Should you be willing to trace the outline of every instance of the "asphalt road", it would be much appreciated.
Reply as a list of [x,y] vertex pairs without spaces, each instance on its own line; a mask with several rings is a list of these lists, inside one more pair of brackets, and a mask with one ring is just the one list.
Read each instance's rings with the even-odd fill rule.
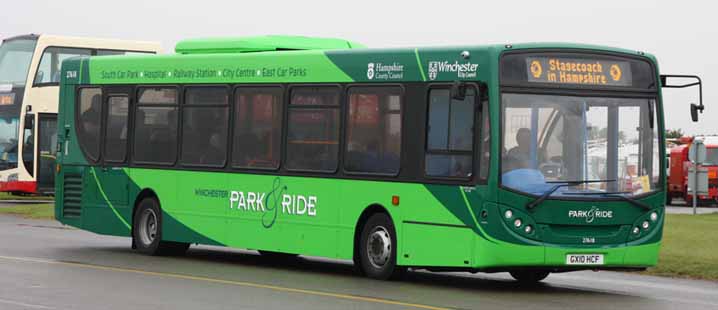
[[9,216],[0,216],[0,309],[73,309],[84,310],[109,309],[424,309],[718,309],[718,283],[712,282],[669,279],[631,274],[607,272],[582,272],[550,275],[543,285],[535,287],[520,287],[504,274],[493,275],[461,273],[443,274],[411,271],[402,282],[386,282],[366,279],[355,275],[349,263],[312,258],[302,258],[290,263],[267,262],[254,252],[212,247],[192,247],[185,257],[150,257],[135,253],[129,247],[129,239],[103,236],[63,227],[52,221],[24,220]]

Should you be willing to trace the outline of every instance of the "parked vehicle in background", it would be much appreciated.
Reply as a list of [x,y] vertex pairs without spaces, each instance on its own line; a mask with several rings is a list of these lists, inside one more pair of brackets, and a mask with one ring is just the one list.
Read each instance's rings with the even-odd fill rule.
[[18,194],[50,194],[54,192],[55,161],[55,148],[57,144],[57,122],[59,83],[65,77],[61,76],[60,67],[63,60],[78,56],[95,56],[145,54],[153,54],[161,52],[160,43],[119,40],[83,38],[50,35],[28,34],[4,39],[0,47],[0,192],[10,192]]
[[[694,139],[699,137],[682,137],[680,140],[681,144],[670,149],[670,170],[668,180],[669,188],[667,204],[671,204],[676,197],[684,200],[688,206],[692,205],[693,195],[688,190],[688,172],[692,165],[688,157],[690,148]],[[718,203],[718,137],[700,137],[706,147],[706,160],[701,166],[708,170],[709,186],[708,195],[698,195],[698,204],[709,204]]]

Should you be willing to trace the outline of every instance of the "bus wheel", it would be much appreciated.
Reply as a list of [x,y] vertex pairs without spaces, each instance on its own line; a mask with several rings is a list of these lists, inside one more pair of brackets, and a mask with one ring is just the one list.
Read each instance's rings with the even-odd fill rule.
[[400,276],[404,269],[396,266],[396,236],[394,226],[390,218],[385,213],[378,213],[371,216],[364,225],[361,235],[359,249],[359,260],[361,271],[367,276],[371,278],[384,280]]
[[547,278],[550,273],[547,271],[513,271],[509,273],[514,279],[523,284],[535,284]]
[[188,243],[161,241],[162,223],[161,211],[156,200],[151,198],[146,198],[141,201],[136,210],[133,222],[133,241],[138,251],[150,255],[180,255],[185,253],[189,246]]

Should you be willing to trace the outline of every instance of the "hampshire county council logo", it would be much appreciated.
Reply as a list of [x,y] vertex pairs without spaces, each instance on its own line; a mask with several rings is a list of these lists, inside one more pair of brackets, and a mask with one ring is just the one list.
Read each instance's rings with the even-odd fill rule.
[[367,74],[368,79],[371,80],[374,78],[374,70],[375,64],[373,63],[368,63],[368,67]]
[[533,60],[535,61],[532,61],[530,66],[530,70],[534,78],[540,78],[542,73],[542,67],[539,61],[537,60]]
[[438,62],[432,62],[434,61],[430,62],[429,63],[429,69],[428,67],[429,79],[431,80],[435,80],[437,76],[438,72]]

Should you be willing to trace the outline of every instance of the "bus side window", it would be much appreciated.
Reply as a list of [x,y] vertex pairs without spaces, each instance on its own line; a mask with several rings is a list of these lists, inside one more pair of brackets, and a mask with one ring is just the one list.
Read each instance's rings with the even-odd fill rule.
[[279,87],[243,87],[237,89],[235,95],[235,110],[232,161],[233,167],[239,168],[262,169],[275,169],[279,168],[282,126],[282,116],[283,90]]
[[348,96],[348,103],[347,140],[344,167],[349,172],[390,174],[394,175],[399,172],[401,140],[401,89],[397,87],[354,87],[349,89]]
[[488,179],[490,161],[490,157],[491,152],[490,147],[490,124],[489,105],[488,100],[483,100],[481,106],[482,110],[481,115],[481,121],[482,123],[480,135],[481,135],[480,146],[479,146],[481,154],[479,160],[479,179],[484,181]]
[[109,96],[107,104],[107,119],[105,137],[105,143],[104,158],[106,161],[119,162],[123,162],[126,156],[127,142],[128,113],[129,111],[129,98],[125,96]]
[[99,88],[81,88],[79,92],[77,110],[77,119],[76,124],[78,132],[79,140],[82,149],[91,161],[95,161],[99,158],[100,148],[101,111],[102,95],[102,90]]
[[335,172],[338,165],[338,146],[340,125],[339,112],[339,101],[340,93],[338,87],[298,87],[292,89],[288,121],[286,155],[286,169],[325,172]]
[[135,161],[148,163],[172,164],[176,161],[177,138],[177,88],[141,88],[138,92],[138,100],[134,134],[133,143],[133,157]]
[[472,177],[473,167],[473,142],[475,98],[475,92],[474,88],[468,88],[464,100],[452,99],[449,89],[434,89],[429,92],[429,109],[427,135],[427,148],[425,158],[425,175],[432,177],[444,177],[468,179]]
[[90,56],[92,53],[91,49],[55,47],[48,47],[43,52],[40,63],[38,67],[33,85],[44,84],[58,84],[60,81],[60,68],[62,61],[68,58],[79,56]]
[[223,167],[226,161],[227,138],[228,124],[228,89],[224,86],[211,86],[207,87],[191,87],[186,89],[185,98],[182,109],[182,129],[181,164]]

